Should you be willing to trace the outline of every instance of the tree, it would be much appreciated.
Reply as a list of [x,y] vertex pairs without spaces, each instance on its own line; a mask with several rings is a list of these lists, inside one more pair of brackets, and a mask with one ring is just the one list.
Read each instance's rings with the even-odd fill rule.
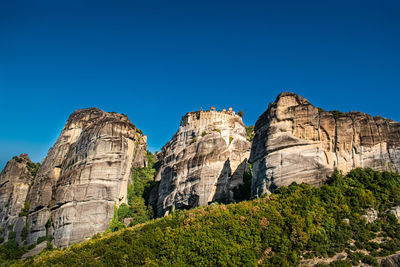
[[238,114],[240,117],[244,117],[244,113],[241,109],[238,113]]

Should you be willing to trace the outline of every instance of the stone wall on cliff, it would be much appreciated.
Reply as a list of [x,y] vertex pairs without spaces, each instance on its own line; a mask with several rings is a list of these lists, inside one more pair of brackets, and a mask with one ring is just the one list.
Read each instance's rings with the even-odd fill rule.
[[246,169],[251,146],[246,137],[245,127],[240,116],[230,109],[219,112],[212,108],[211,110],[188,113],[182,118],[180,127],[173,137],[162,149],[158,156],[161,164],[156,180],[160,181],[157,194],[157,216],[167,215],[173,209],[185,209],[205,205],[216,201],[225,202],[234,200],[234,191],[243,181],[243,174]]
[[394,121],[380,117],[373,117],[367,114],[359,112],[342,113],[337,111],[328,112],[314,106],[306,99],[293,93],[284,92],[280,94],[274,102],[269,105],[267,110],[260,116],[255,125],[255,135],[252,145],[250,161],[253,165],[252,195],[256,196],[273,191],[278,187],[291,184],[293,182],[300,183],[304,182],[316,186],[321,185],[336,168],[346,173],[355,167],[370,168],[381,171],[388,170],[400,172],[400,124]]
[[116,113],[107,113],[95,108],[89,108],[74,112],[69,118],[54,146],[50,149],[41,166],[27,196],[27,200],[30,204],[28,219],[28,232],[27,243],[31,244],[36,242],[39,237],[52,236],[54,245],[58,247],[66,247],[76,242],[81,242],[95,234],[106,230],[113,216],[114,204],[126,203],[127,186],[130,181],[131,172],[134,166],[145,166],[146,138],[129,120],[127,116]]

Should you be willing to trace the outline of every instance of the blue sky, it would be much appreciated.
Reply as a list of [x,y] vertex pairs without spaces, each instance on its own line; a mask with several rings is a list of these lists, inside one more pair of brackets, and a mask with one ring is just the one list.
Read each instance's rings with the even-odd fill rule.
[[0,2],[0,93],[1,97],[0,150],[0,169],[14,155],[25,152],[35,161],[40,161],[54,143],[70,113],[77,109],[91,107],[124,113],[147,135],[149,148],[154,151],[162,147],[178,128],[181,116],[187,112],[211,106],[222,108],[231,106],[235,111],[244,110],[246,125],[252,124],[281,91],[292,91],[304,96],[315,105],[325,109],[347,111],[356,110],[400,121],[399,101],[400,93],[400,1],[216,1],[83,1],[14,1]]

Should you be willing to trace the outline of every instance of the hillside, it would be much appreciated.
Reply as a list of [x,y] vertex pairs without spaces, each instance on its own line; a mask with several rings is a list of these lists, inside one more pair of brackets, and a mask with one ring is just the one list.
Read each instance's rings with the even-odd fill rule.
[[177,211],[166,217],[102,236],[98,235],[87,241],[80,244],[75,244],[64,250],[45,251],[41,255],[16,265],[48,266],[52,265],[63,266],[83,265],[90,266],[155,266],[159,265],[176,266],[223,266],[240,265],[291,266],[333,262],[330,266],[346,266],[357,265],[361,262],[375,266],[381,257],[393,254],[400,250],[400,226],[395,215],[400,203],[400,176],[391,172],[377,172],[370,169],[355,169],[345,176],[335,172],[325,185],[317,188],[304,184],[294,184],[280,188],[274,193],[254,200],[226,205],[217,204],[185,211]]

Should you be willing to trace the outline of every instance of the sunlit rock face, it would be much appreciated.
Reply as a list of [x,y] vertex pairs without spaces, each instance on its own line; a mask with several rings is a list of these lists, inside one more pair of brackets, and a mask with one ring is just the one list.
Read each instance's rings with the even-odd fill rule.
[[19,216],[24,206],[25,200],[28,192],[32,177],[27,167],[27,163],[30,162],[28,155],[22,153],[19,157],[15,157],[8,162],[0,174],[0,226],[3,232],[1,236],[6,242],[10,231],[14,231],[16,234],[16,239],[20,244],[22,243],[21,234],[22,230],[25,226],[26,216]]
[[359,112],[342,113],[338,112],[328,112],[315,107],[304,98],[293,93],[286,92],[279,95],[275,101],[269,105],[267,110],[260,116],[255,125],[255,135],[252,146],[250,161],[253,165],[252,195],[256,196],[273,191],[278,187],[293,183],[306,183],[317,186],[324,182],[333,172],[335,168],[346,173],[356,167],[369,168],[380,171],[389,170],[400,172],[400,124],[394,121],[380,117],[372,117],[367,114]]
[[251,144],[247,141],[245,127],[240,116],[230,109],[217,112],[213,107],[211,110],[188,113],[182,118],[181,125],[173,137],[163,148],[158,156],[161,162],[161,167],[156,178],[160,183],[158,190],[157,212],[159,216],[167,215],[173,209],[184,209],[206,205],[212,202],[227,202],[234,200],[234,191],[243,181],[243,172],[248,168],[247,161],[249,157]]
[[75,111],[69,118],[56,143],[49,151],[40,168],[27,197],[30,207],[28,218],[29,231],[27,240],[29,244],[34,243],[41,236],[52,236],[54,245],[61,247],[66,247],[76,242],[81,242],[95,234],[106,230],[113,216],[114,204],[126,203],[127,187],[133,167],[141,167],[145,165],[146,137],[141,134],[125,115],[104,112],[95,108]]

